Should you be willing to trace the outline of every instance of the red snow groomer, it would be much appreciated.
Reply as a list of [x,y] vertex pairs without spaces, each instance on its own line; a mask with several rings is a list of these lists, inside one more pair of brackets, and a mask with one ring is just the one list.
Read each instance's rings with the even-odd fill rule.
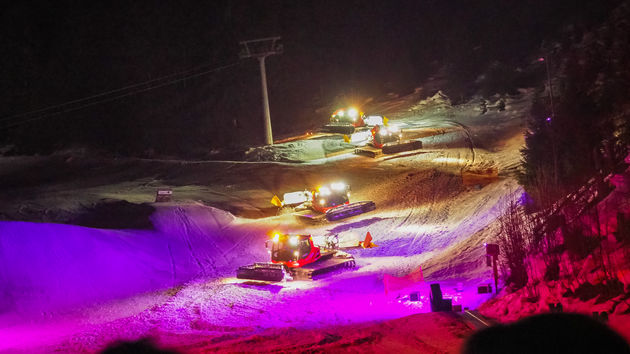
[[[324,217],[329,221],[333,221],[368,212],[375,209],[375,204],[371,201],[363,201],[350,203],[349,199],[350,193],[350,187],[344,183],[336,182],[329,185],[319,187],[311,192],[307,190],[287,193],[285,193],[281,201],[275,194],[270,203],[280,208],[284,213],[287,210],[299,217],[311,220],[318,220]],[[318,214],[312,214],[313,211]]]
[[[367,145],[358,147],[355,150],[355,154],[365,155],[372,157],[377,157],[383,154],[392,154],[407,151],[422,149],[422,141],[418,139],[405,139],[405,135],[403,131],[397,127],[384,124],[376,124],[371,129]],[[345,140],[353,141],[353,138],[349,138]]]
[[399,129],[383,125],[382,127],[379,125],[375,125],[371,130],[372,140],[371,138],[371,143],[374,147],[379,148],[383,148],[387,144],[399,144],[402,137],[402,134]]
[[350,268],[355,266],[354,257],[343,251],[316,246],[311,235],[294,235],[275,233],[265,244],[271,256],[271,262],[261,262],[250,265],[239,267],[237,271],[237,278],[266,281],[273,281],[311,279],[315,276],[340,268]]
[[352,134],[355,130],[355,128],[366,126],[364,119],[365,118],[364,114],[354,107],[349,107],[347,108],[339,109],[332,114],[329,123],[322,127],[322,131],[331,133]]

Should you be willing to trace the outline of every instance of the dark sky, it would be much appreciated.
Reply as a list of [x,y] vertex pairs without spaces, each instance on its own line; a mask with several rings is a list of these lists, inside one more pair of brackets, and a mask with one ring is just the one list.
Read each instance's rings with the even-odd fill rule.
[[[2,96],[0,116],[5,117],[131,85],[207,64],[211,67],[238,62],[238,40],[278,35],[283,37],[284,53],[267,60],[272,110],[279,121],[290,122],[301,107],[308,112],[342,94],[364,97],[389,91],[401,93],[411,89],[445,65],[455,65],[461,72],[462,81],[470,81],[489,63],[496,60],[515,66],[522,65],[533,57],[542,40],[554,36],[565,23],[598,22],[617,1],[552,1],[534,0],[512,1],[467,0],[453,1],[428,0],[424,1],[312,1],[290,0],[245,1],[229,0],[205,1],[61,1],[40,2],[19,1],[0,7]],[[252,60],[216,74],[192,79],[179,84],[105,103],[95,115],[157,116],[155,101],[174,103],[160,108],[193,120],[200,115],[209,115],[211,121],[229,115],[244,121],[260,113],[258,65]],[[77,117],[95,113],[73,113]]]

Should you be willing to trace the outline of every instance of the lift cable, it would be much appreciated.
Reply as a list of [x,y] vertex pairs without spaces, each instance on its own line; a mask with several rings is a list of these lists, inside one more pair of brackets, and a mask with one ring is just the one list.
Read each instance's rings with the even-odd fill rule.
[[[129,85],[125,87],[113,90],[51,106],[33,111],[6,117],[0,118],[0,122],[28,116],[40,113],[34,117],[27,118],[13,123],[7,123],[2,128],[9,128],[25,124],[48,117],[70,112],[98,104],[108,102],[128,96],[144,92],[180,82],[188,79],[220,71],[237,65],[240,62],[234,62],[225,65],[164,82],[154,83],[178,76],[193,72],[205,67],[209,66],[208,64],[196,67],[196,68],[150,80],[145,82]],[[71,106],[76,104],[92,100],[96,98],[102,97],[114,94],[121,92],[125,93],[90,102],[77,106]],[[58,111],[49,112],[56,109],[61,109]],[[124,92],[133,88],[137,89]],[[142,87],[142,86],[151,85],[148,87]],[[72,107],[63,109],[68,106]]]

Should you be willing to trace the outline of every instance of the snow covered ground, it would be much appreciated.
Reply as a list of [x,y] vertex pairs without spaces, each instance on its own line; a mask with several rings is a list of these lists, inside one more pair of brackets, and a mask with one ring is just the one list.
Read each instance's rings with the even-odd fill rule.
[[[249,351],[260,344],[251,338],[267,338],[273,343],[261,350],[288,347],[283,328],[334,336],[304,342],[309,348],[332,349],[352,338],[360,340],[364,330],[390,336],[385,347],[382,339],[357,343],[382,343],[373,350],[393,350],[421,342],[432,350],[455,351],[468,329],[452,317],[406,317],[429,311],[428,283],[440,282],[446,295],[454,298],[454,302],[473,308],[487,297],[476,295],[476,286],[492,281],[483,256],[483,243],[494,236],[494,221],[508,197],[521,192],[512,177],[523,141],[521,120],[528,106],[528,94],[508,102],[508,110],[480,115],[472,104],[452,108],[435,96],[437,109],[403,110],[410,97],[389,105],[398,112],[391,121],[410,127],[430,127],[440,134],[423,137],[424,149],[374,159],[355,155],[338,135],[284,143],[258,154],[257,162],[203,162],[128,160],[91,162],[88,157],[2,158],[2,180],[16,187],[4,192],[0,212],[11,217],[63,219],[107,198],[137,203],[151,203],[157,187],[167,186],[173,189],[175,202],[154,204],[149,229],[101,229],[56,223],[0,221],[0,351],[47,352],[55,350],[96,352],[114,340],[153,337],[161,345],[195,352],[204,348]],[[270,230],[338,236],[343,243],[355,243],[370,232],[378,248],[350,250],[357,259],[356,270],[333,273],[315,281],[262,284],[234,279],[236,267],[269,258],[264,243]],[[374,200],[377,210],[335,223],[304,223],[289,215],[276,215],[269,202],[273,195],[339,180],[351,184],[353,201]],[[384,274],[401,276],[423,266],[425,281],[405,289],[386,289],[383,283]],[[410,322],[422,327],[423,318],[436,323],[431,331],[445,332],[442,345],[402,334]],[[478,167],[499,169],[499,179],[488,184],[467,185],[462,182],[462,170]],[[412,290],[423,295],[420,302],[404,301]],[[293,350],[305,350],[305,346],[293,346]]]

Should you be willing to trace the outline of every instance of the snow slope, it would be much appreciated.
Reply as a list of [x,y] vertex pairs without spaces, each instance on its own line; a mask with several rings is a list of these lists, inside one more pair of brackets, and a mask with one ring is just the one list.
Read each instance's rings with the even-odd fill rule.
[[[488,282],[490,274],[477,253],[484,241],[494,235],[488,231],[503,205],[503,198],[519,191],[510,176],[518,160],[522,140],[519,111],[491,112],[481,117],[470,105],[432,113],[402,112],[397,123],[416,126],[449,128],[445,134],[424,137],[425,149],[373,159],[346,154],[325,157],[330,146],[341,146],[338,137],[283,144],[270,150],[271,161],[282,155],[303,163],[140,161],[117,162],[111,167],[116,171],[115,183],[106,183],[108,166],[102,167],[98,174],[85,174],[72,193],[54,186],[69,184],[62,180],[46,188],[45,200],[34,191],[28,202],[50,208],[50,200],[66,199],[70,205],[79,194],[91,201],[103,196],[135,201],[150,201],[156,186],[171,185],[176,199],[175,203],[155,204],[156,212],[151,216],[152,230],[108,230],[50,223],[0,222],[0,300],[0,350],[11,348],[26,351],[97,351],[113,340],[154,336],[160,344],[186,349],[180,336],[212,338],[213,345],[282,328],[324,328],[390,320],[428,311],[428,282],[440,281],[446,294],[457,303],[473,307],[485,298],[475,295],[476,285]],[[272,229],[321,235],[337,234],[343,243],[354,243],[370,232],[378,248],[350,250],[357,258],[358,269],[348,272],[339,272],[313,282],[300,281],[276,284],[262,284],[235,280],[234,271],[240,265],[268,259],[263,243]],[[375,211],[335,223],[304,224],[290,215],[273,216],[269,211],[271,195],[307,188],[333,180],[343,180],[352,186],[352,200],[374,200],[377,206]],[[385,274],[402,276],[421,265],[430,272],[425,272],[426,281],[411,288],[387,293],[382,281]],[[477,166],[499,168],[501,179],[487,185],[463,185],[461,170]],[[423,294],[420,302],[403,301],[411,290]],[[259,215],[254,220],[236,216],[220,209],[230,210],[239,215]],[[514,108],[526,105],[525,97],[510,103]]]

